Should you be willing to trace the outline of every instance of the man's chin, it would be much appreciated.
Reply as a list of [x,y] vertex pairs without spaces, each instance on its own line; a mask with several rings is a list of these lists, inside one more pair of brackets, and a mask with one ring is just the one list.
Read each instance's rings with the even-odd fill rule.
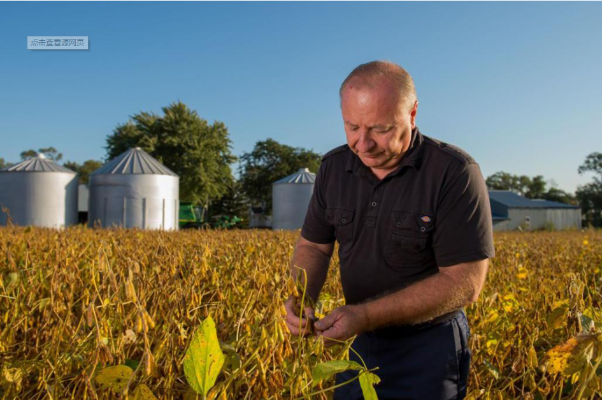
[[379,158],[380,157],[361,157],[360,155],[360,159],[366,166],[371,167],[376,167],[380,166],[381,162]]

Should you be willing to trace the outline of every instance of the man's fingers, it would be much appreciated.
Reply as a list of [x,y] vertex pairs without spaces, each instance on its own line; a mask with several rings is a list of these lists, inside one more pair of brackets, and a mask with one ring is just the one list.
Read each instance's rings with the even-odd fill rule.
[[296,318],[294,319],[290,318],[292,319],[288,319],[285,321],[288,326],[293,327],[299,329],[305,329],[309,327],[309,321],[306,319],[302,319]]
[[312,333],[312,331],[308,323],[300,328],[299,329],[299,325],[291,324],[287,323],[287,326],[291,334],[296,335],[302,334],[306,336]]
[[326,339],[332,338],[335,339],[339,339],[340,333],[338,328],[336,327],[332,327],[326,330],[318,331],[320,336],[322,336]]
[[286,324],[292,334],[297,335],[301,332],[305,335],[312,333],[311,324],[309,320],[305,318],[300,318],[292,314],[287,314],[285,321]]
[[286,321],[288,323],[299,326],[301,323],[301,327],[303,327],[309,323],[309,319],[307,318],[301,318],[294,313],[292,312],[287,312]]
[[325,317],[315,322],[315,328],[323,332],[329,329],[333,325],[336,320],[336,310],[329,314]]
[[304,335],[308,334],[304,332],[304,330],[299,330],[298,326],[291,325],[287,324],[287,327],[292,335],[298,335],[302,333],[303,331],[303,336]]
[[300,322],[303,324],[306,322],[300,318],[293,313],[292,312],[288,312],[286,318],[285,317],[286,322],[297,326],[301,323]]
[[294,304],[295,299],[293,297],[289,297],[284,303],[285,309],[287,313],[285,320],[287,326],[290,332],[294,335],[298,335],[302,333],[305,337],[313,332],[313,320],[315,317],[313,308],[308,306],[304,308],[304,316],[298,316],[295,311]]
[[[336,321],[340,321],[341,315],[337,308],[332,312],[322,319],[318,321],[316,321],[314,325],[317,331],[317,335],[323,337],[326,348],[333,345],[339,344],[338,340],[339,341],[345,340],[346,338],[341,336],[344,334],[341,330],[340,322],[338,325]],[[330,340],[330,339],[335,339],[338,341]]]
[[[318,336],[322,337],[324,341],[325,346],[328,347],[338,344],[341,344],[338,342],[344,339],[338,337],[336,328],[332,328],[325,331],[320,331],[318,332]],[[329,340],[332,339],[336,339],[336,341],[334,340]]]

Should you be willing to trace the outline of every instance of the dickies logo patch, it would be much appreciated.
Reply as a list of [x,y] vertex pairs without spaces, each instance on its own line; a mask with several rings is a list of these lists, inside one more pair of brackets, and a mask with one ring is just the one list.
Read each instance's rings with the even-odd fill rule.
[[428,216],[425,215],[420,218],[424,223],[429,223],[431,222],[431,218]]

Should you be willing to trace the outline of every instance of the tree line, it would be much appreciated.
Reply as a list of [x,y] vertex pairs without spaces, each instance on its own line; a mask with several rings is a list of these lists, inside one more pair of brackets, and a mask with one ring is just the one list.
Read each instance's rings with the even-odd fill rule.
[[[271,183],[304,167],[316,172],[320,164],[321,154],[308,149],[291,147],[269,138],[256,143],[252,151],[238,157],[232,154],[232,145],[226,125],[221,121],[208,122],[180,101],[163,108],[161,115],[150,112],[142,112],[132,115],[128,121],[118,125],[106,139],[106,162],[134,147],[141,148],[180,176],[180,200],[204,206],[208,211],[208,215],[236,215],[246,220],[250,206],[259,206],[271,214]],[[88,183],[89,175],[104,163],[100,160],[88,160],[81,164],[71,161],[64,162],[63,166],[77,172],[81,183]],[[62,155],[53,146],[36,150],[31,149],[20,153],[22,161],[42,153],[48,158],[56,162],[62,161]],[[235,179],[232,168],[234,162],[239,162],[239,179]],[[0,158],[0,170],[15,165]]]
[[[309,149],[288,146],[269,138],[256,143],[252,151],[238,157],[232,154],[232,145],[226,125],[221,121],[208,122],[180,101],[163,108],[161,115],[150,112],[135,113],[127,122],[118,125],[106,139],[106,160],[110,160],[133,147],[140,147],[180,176],[180,197],[182,201],[203,205],[211,215],[237,215],[246,219],[250,205],[262,207],[267,214],[271,213],[271,190],[273,182],[295,172],[301,168],[309,168],[313,173],[318,170],[322,155]],[[553,181],[547,181],[540,174],[534,177],[498,172],[486,178],[487,187],[492,190],[509,190],[531,199],[543,199],[581,206],[586,225],[602,226],[602,152],[589,154],[578,170],[579,174],[594,173],[593,182],[580,186],[574,195],[556,187]],[[80,182],[87,183],[91,173],[104,163],[99,160],[88,160],[81,164],[71,161],[63,162],[64,166],[78,173]],[[56,162],[62,160],[62,155],[53,146],[36,150],[31,149],[20,153],[22,161],[43,152],[46,157]],[[231,165],[239,161],[239,179],[235,179]],[[0,157],[0,170],[12,165]]]
[[486,179],[488,190],[508,190],[530,199],[540,199],[581,206],[584,224],[598,227],[602,226],[602,153],[595,152],[588,155],[582,165],[578,167],[579,174],[593,173],[593,181],[587,184],[578,187],[575,194],[568,193],[556,187],[554,181],[546,181],[542,175],[531,177],[523,175],[515,175],[504,172],[497,172]]

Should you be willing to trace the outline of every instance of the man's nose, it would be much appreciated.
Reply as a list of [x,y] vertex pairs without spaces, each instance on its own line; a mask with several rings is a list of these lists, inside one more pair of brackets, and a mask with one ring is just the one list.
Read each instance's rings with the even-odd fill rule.
[[363,128],[359,134],[359,135],[356,147],[357,150],[362,153],[368,153],[374,146],[374,142],[371,138],[368,130]]

